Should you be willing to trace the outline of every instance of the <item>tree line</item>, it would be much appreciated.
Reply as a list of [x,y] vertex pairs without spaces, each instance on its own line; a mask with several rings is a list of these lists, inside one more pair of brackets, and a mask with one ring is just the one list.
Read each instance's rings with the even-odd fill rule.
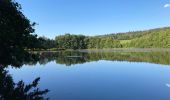
[[[21,5],[13,0],[0,0],[0,60],[0,83],[1,81],[0,88],[0,99],[3,100],[42,100],[47,99],[43,96],[48,92],[48,89],[43,90],[39,90],[37,86],[40,78],[35,79],[32,83],[27,85],[22,81],[20,81],[17,83],[14,82],[12,76],[6,71],[5,67],[10,65],[14,67],[16,66],[19,67],[26,63],[30,61],[34,63],[41,57],[41,64],[46,63],[47,59],[43,59],[44,55],[42,56],[37,56],[28,52],[28,50],[36,50],[56,48],[57,49],[86,49],[119,48],[130,47],[153,48],[166,48],[170,47],[170,28],[164,28],[145,31],[133,32],[126,33],[112,34],[100,36],[93,36],[75,35],[67,34],[58,36],[54,39],[49,39],[45,37],[39,37],[33,32],[35,31],[34,27],[37,23],[32,22],[23,14],[21,9]],[[154,62],[157,60],[164,64],[165,62],[162,61],[162,59],[155,59],[155,55],[151,55],[151,61],[149,58],[148,62]],[[58,53],[58,57],[56,61],[64,61],[63,55]],[[83,61],[78,61],[80,59],[76,59],[73,63],[81,63],[89,59],[81,59]],[[93,55],[89,57],[92,59],[97,60],[98,56]],[[122,55],[115,56],[113,53],[113,55],[117,61]],[[129,55],[125,56],[124,60],[129,59]],[[169,62],[169,56],[167,56],[165,61]],[[112,54],[107,54],[104,59],[109,59],[106,57]],[[140,60],[138,53],[135,57]],[[159,58],[165,57],[164,55],[168,54],[166,53]],[[70,64],[69,59],[66,63]],[[131,59],[133,61],[134,59],[134,55]],[[100,57],[104,57],[102,54]],[[144,55],[143,58],[147,58]],[[51,60],[55,58],[48,59]],[[49,55],[46,56],[50,57]],[[64,63],[66,62],[61,62]],[[88,58],[88,54],[87,57]]]
[[44,38],[44,43],[39,43],[42,45],[46,48],[48,49],[52,47],[52,48],[65,49],[98,49],[117,48],[170,48],[170,27],[163,27],[165,28],[160,28],[143,31],[129,32],[125,33],[109,34],[107,35],[93,36],[75,35],[67,33],[68,34],[57,36],[56,35],[55,40],[45,39]]
[[9,3],[14,1],[12,0],[1,0],[0,3],[0,22],[0,29],[1,27],[0,34],[0,45],[4,48],[0,48],[0,55],[1,55],[5,54],[2,52],[11,52],[7,54],[17,54],[15,52],[25,53],[25,50],[53,50],[74,49],[97,49],[118,48],[169,48],[170,46],[170,27],[160,28],[143,31],[139,31],[123,33],[111,34],[95,36],[91,36],[79,35],[70,34],[68,33],[64,35],[56,36],[55,39],[50,39],[43,36],[44,37],[39,37],[33,32],[35,31],[34,27],[36,24],[25,17],[21,11],[21,6],[16,2],[12,5]]

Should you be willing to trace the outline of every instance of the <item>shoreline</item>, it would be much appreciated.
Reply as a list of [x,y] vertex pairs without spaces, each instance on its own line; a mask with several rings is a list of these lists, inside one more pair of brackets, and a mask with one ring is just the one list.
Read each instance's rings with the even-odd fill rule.
[[80,49],[74,50],[70,49],[64,50],[43,50],[29,51],[27,52],[31,52],[38,53],[39,52],[44,53],[53,52],[51,53],[62,52],[72,51],[83,52],[87,52],[91,53],[96,52],[170,52],[170,48],[113,48],[109,49]]

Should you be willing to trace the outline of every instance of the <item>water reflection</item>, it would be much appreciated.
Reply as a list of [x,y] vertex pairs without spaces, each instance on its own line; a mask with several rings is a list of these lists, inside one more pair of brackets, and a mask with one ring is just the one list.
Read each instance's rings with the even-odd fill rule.
[[[0,56],[1,59],[0,64],[0,99],[5,100],[36,100],[47,99],[49,98],[44,98],[44,94],[48,93],[48,89],[43,90],[39,90],[37,86],[40,79],[39,77],[37,78],[31,83],[27,85],[22,81],[15,83],[11,75],[6,71],[6,67],[10,65],[11,66],[16,68],[20,68],[24,65],[27,65],[36,66],[36,64],[45,65],[50,62],[54,61],[58,64],[63,64],[67,66],[69,66],[77,64],[82,64],[88,62],[98,61],[100,60],[115,61],[119,61],[138,62],[144,62],[153,63],[157,64],[170,65],[170,53],[168,52],[88,52],[68,51],[65,51],[61,52],[31,52],[29,55],[28,53],[20,55],[14,56],[10,56],[10,58]],[[168,86],[169,88],[169,84],[165,84]]]
[[9,75],[7,71],[1,68],[0,69],[0,100],[40,100],[44,99],[43,95],[47,93],[48,93],[48,91],[50,90],[46,89],[42,91],[38,89],[40,88],[37,88],[38,82],[41,79],[39,78],[35,79],[33,82],[27,85],[22,81],[17,82],[19,83],[14,83],[11,75]]
[[[125,98],[128,100],[140,100],[169,100],[169,84],[164,84],[169,82],[169,75],[170,69],[162,66],[165,65],[170,65],[170,52],[87,52],[67,51],[64,52],[31,52],[30,60],[20,61],[19,65],[24,65],[24,67],[9,68],[9,73],[13,75],[13,79],[12,76],[7,73],[2,75],[11,77],[12,82],[9,81],[6,83],[11,83],[15,85],[9,85],[6,87],[12,87],[11,90],[16,92],[16,88],[13,87],[17,87],[19,83],[25,85],[19,85],[19,90],[24,91],[26,87],[31,85],[26,85],[22,82],[15,83],[13,81],[17,82],[18,80],[22,79],[26,82],[33,79],[37,76],[41,76],[42,79],[40,87],[45,88],[47,87],[50,91],[48,94],[51,99],[68,100],[81,100],[85,99],[92,100],[100,100],[100,98],[105,98],[106,100],[115,99],[124,100]],[[26,94],[22,97],[29,97],[30,92],[22,93]],[[130,62],[149,62],[147,63],[128,63]],[[47,93],[47,90],[37,92],[40,93]],[[71,66],[73,65],[76,67],[62,67],[65,66]],[[38,77],[33,83],[38,81],[39,79]],[[44,94],[41,94],[40,97],[44,97]],[[4,85],[0,87],[5,89]],[[129,92],[124,92],[125,89]],[[157,99],[158,96],[162,99]],[[97,60],[99,62],[93,62]],[[117,62],[111,62],[113,61],[119,61]],[[126,62],[120,62],[124,60]],[[153,64],[147,64],[149,63],[155,63]],[[159,64],[164,64],[160,66]],[[92,63],[85,63],[90,62]]]
[[25,62],[25,64],[31,64],[33,65],[37,63],[43,64],[47,64],[49,62],[54,61],[59,64],[63,64],[67,66],[69,66],[77,64],[82,64],[88,62],[103,60],[114,61],[120,61],[137,62],[145,62],[157,64],[170,65],[170,52],[82,52],[70,51],[66,51],[64,52],[46,52],[36,53],[39,55],[39,59],[38,57],[37,62]]
[[22,51],[24,52],[16,53],[11,53],[13,52],[7,53],[1,52],[0,59],[1,59],[0,62],[0,100],[46,100],[44,99],[48,100],[50,98],[46,98],[45,99],[44,94],[46,94],[50,91],[48,89],[42,90],[41,90],[37,87],[39,83],[40,77],[36,78],[33,82],[29,84],[25,84],[24,80],[23,82],[22,80],[16,83],[14,81],[12,77],[12,75],[8,74],[8,71],[6,69],[9,65],[13,67],[18,68],[22,67],[22,65],[27,63],[28,64],[36,64],[38,62],[39,58],[39,56],[34,54],[30,54],[26,52]]

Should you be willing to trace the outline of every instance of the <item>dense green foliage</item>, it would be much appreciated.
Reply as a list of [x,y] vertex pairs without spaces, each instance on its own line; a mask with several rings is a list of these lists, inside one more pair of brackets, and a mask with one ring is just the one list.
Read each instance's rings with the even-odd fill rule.
[[131,47],[146,48],[170,48],[170,28],[161,28],[163,29],[159,29],[151,30],[143,32],[144,35],[145,33],[145,35],[132,39],[130,43],[126,45],[128,46],[126,47]]
[[56,47],[56,43],[55,40],[50,39],[45,37],[39,37],[38,40],[38,44],[36,48],[34,49],[47,49],[45,50],[50,49]]
[[27,50],[27,49],[32,50],[53,50],[74,49],[98,49],[119,48],[169,48],[170,46],[170,27],[161,28],[144,31],[140,31],[123,33],[112,34],[96,36],[73,35],[69,34],[68,34],[57,36],[56,35],[55,40],[49,39],[45,37],[41,37],[37,38],[37,36],[33,34],[30,34],[34,32],[34,28],[35,23],[31,23],[23,14],[21,11],[21,7],[18,3],[14,2],[11,0],[1,0],[0,3],[0,45],[4,48],[0,48],[0,55],[6,54],[2,52],[10,52],[8,57],[11,57],[10,53],[11,54],[17,54],[17,52],[24,53],[24,49]]
[[57,47],[61,49],[85,49],[87,45],[86,44],[85,40],[85,36],[81,35],[76,35],[64,34],[66,35],[56,37],[55,40],[56,38]]
[[[31,23],[30,20],[25,17],[21,11],[21,7],[18,3],[13,0],[0,0],[0,60],[0,100],[44,100],[44,94],[48,93],[49,89],[41,90],[37,87],[40,78],[36,78],[32,83],[27,85],[22,81],[15,83],[12,77],[13,76],[9,74],[4,67],[6,67],[10,65],[17,68],[25,64],[45,64],[51,61],[56,61],[57,63],[69,65],[88,62],[93,61],[103,60],[122,61],[137,61],[135,62],[141,61],[154,63],[165,64],[170,64],[170,53],[165,52],[163,53],[156,52],[154,53],[99,53],[75,52],[61,52],[53,53],[55,52],[43,53],[37,53],[37,55],[33,54],[27,52],[28,49],[35,50],[56,48],[61,49],[92,49],[115,48],[131,47],[152,48],[165,48],[170,47],[170,28],[165,28],[146,31],[123,33],[106,35],[102,36],[93,36],[73,35],[69,34],[58,36],[53,40],[43,37],[36,38],[38,37],[34,34],[34,27],[35,23]],[[69,56],[81,56],[79,57],[67,57]]]
[[47,89],[41,91],[37,86],[40,79],[41,78],[37,78],[30,84],[26,85],[23,80],[18,82],[19,83],[14,82],[13,78],[12,77],[5,68],[6,67],[10,65],[14,67],[20,67],[26,62],[36,60],[37,56],[33,54],[29,54],[26,50],[27,49],[38,48],[36,47],[40,45],[36,35],[32,34],[33,32],[34,34],[34,27],[35,23],[31,23],[23,14],[21,11],[21,7],[18,3],[13,0],[0,0],[0,60],[0,100],[44,100],[49,98],[44,98],[44,94],[48,93],[49,90]]
[[[0,61],[1,62],[7,62],[9,61],[16,62],[16,59],[23,59],[27,56],[28,56],[27,52],[23,49],[31,48],[35,48],[36,47],[38,42],[36,37],[37,37],[36,35],[32,34],[34,31],[34,27],[35,23],[31,23],[23,14],[21,11],[21,6],[16,2],[12,0],[0,0],[0,47],[0,59],[4,59]],[[6,56],[5,57],[5,58],[2,57]],[[19,54],[21,55],[18,55]]]
[[167,27],[163,28],[159,28],[150,30],[142,31],[133,32],[123,33],[113,34],[109,35],[105,35],[105,37],[113,37],[115,41],[116,40],[120,41],[120,42],[122,46],[122,47],[127,48],[169,48],[170,46],[170,27]]
[[86,40],[87,44],[87,49],[95,49],[110,48],[121,48],[122,47],[120,43],[120,41],[112,39],[114,38],[109,36],[110,37],[99,37],[95,36],[97,37],[88,37],[86,38],[87,42]]
[[55,38],[57,46],[57,48],[64,49],[92,49],[107,48],[120,48],[121,46],[120,42],[121,41],[115,40],[114,41],[112,37],[88,37],[81,35],[76,35],[67,34],[59,36],[58,36]]
[[61,36],[57,36],[55,39],[55,40],[57,43],[57,47],[61,49],[96,49],[115,48],[169,48],[170,46],[170,27],[164,27],[166,28],[161,28],[144,31],[131,32],[125,33],[121,33],[105,35],[97,36],[90,36],[76,35],[66,34]]

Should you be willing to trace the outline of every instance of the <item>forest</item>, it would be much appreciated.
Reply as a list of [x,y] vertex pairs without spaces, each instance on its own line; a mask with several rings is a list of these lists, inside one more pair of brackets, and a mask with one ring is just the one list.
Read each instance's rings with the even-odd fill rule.
[[44,36],[41,37],[36,34],[35,33],[35,29],[34,29],[36,24],[35,22],[31,22],[27,17],[23,15],[21,5],[16,2],[12,0],[4,0],[0,1],[0,17],[0,43],[2,48],[0,50],[0,55],[4,57],[4,52],[8,52],[10,58],[12,54],[17,54],[16,52],[24,53],[28,53],[24,51],[35,50],[59,50],[74,49],[72,50],[81,49],[99,49],[120,48],[170,48],[170,27],[166,27],[147,30],[142,31],[138,31],[123,33],[110,33],[110,34],[94,36],[76,35],[68,33],[61,35],[56,36],[54,39],[50,39]]
[[36,24],[35,22],[31,22],[26,16],[25,17],[21,11],[21,5],[16,2],[10,1],[12,0],[9,0],[5,1],[1,1],[1,16],[0,21],[1,19],[0,28],[1,28],[0,33],[0,42],[3,49],[0,49],[0,52],[2,56],[4,54],[1,52],[12,52],[8,54],[16,54],[15,52],[25,53],[24,49],[25,50],[28,51],[28,50],[32,51],[33,50],[50,50],[54,51],[59,50],[74,49],[72,50],[81,49],[99,49],[120,48],[170,48],[170,27],[166,27],[147,30],[142,31],[138,31],[123,33],[110,33],[110,34],[94,36],[76,35],[68,33],[61,35],[56,36],[54,39],[50,39],[44,36],[41,37],[34,33],[35,30],[34,27]]
[[162,27],[164,28],[159,28],[142,31],[129,32],[125,33],[115,33],[104,35],[93,36],[75,35],[67,33],[68,34],[57,36],[56,35],[55,40],[51,40],[47,38],[44,37],[43,39],[42,36],[39,40],[41,41],[41,46],[39,47],[43,47],[45,49],[55,48],[63,50],[64,49],[99,49],[118,48],[170,48],[170,27]]
[[[64,35],[56,36],[55,39],[50,39],[46,37],[39,37],[35,32],[35,27],[36,23],[31,21],[22,13],[22,9],[21,5],[14,0],[0,0],[0,60],[0,100],[49,100],[44,95],[50,91],[47,89],[42,89],[37,87],[40,81],[40,77],[37,78],[30,83],[27,84],[23,81],[15,82],[12,76],[6,68],[9,66],[11,66],[15,68],[19,68],[26,64],[45,64],[49,61],[55,61],[61,64],[65,64],[69,66],[69,65],[87,62],[93,61],[97,61],[102,59],[104,60],[141,62],[141,61],[153,63],[165,64],[169,65],[170,59],[170,53],[138,53],[94,53],[90,54],[86,53],[82,53],[78,54],[70,52],[57,52],[55,53],[51,52],[35,54],[29,51],[40,50],[59,50],[74,49],[72,50],[81,49],[96,49],[119,48],[170,48],[170,27],[167,27],[141,31],[122,33],[115,33],[104,35],[93,36],[75,35],[68,33]],[[85,56],[80,58],[67,58],[72,55],[74,56],[79,55]]]

